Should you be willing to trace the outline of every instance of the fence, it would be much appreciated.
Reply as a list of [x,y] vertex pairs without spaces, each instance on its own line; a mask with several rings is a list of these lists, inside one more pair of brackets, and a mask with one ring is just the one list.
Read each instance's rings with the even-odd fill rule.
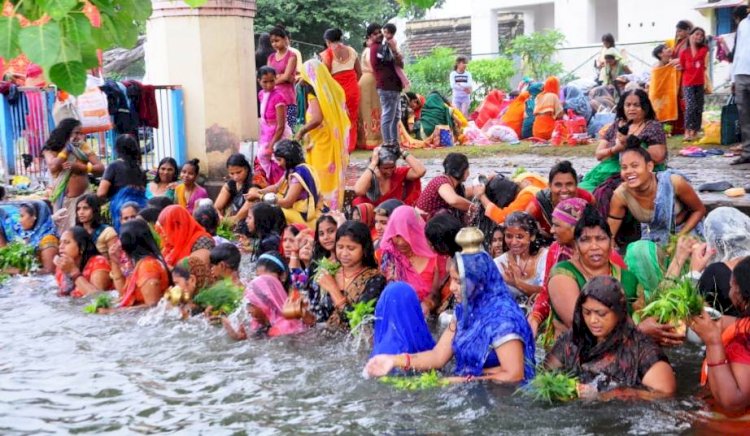
[[[55,97],[55,89],[19,88],[17,99],[11,103],[6,95],[2,95],[0,103],[0,139],[2,147],[2,157],[5,168],[4,178],[10,175],[24,175],[35,181],[44,183],[47,178],[47,168],[41,153],[41,149],[55,125],[52,113]],[[154,169],[162,158],[169,156],[175,158],[180,165],[186,160],[186,146],[184,118],[184,99],[183,90],[178,86],[155,86],[155,95],[160,128],[138,127],[138,136],[143,155],[142,162],[144,169]],[[105,132],[89,134],[87,140],[103,162],[108,162],[114,159],[114,145],[117,135],[113,129]]]

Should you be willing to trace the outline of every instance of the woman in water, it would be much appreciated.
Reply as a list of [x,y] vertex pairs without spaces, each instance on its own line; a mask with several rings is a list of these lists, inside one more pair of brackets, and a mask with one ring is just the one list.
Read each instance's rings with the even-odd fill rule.
[[76,226],[80,226],[88,232],[100,255],[107,257],[111,247],[119,243],[117,236],[114,228],[104,223],[101,214],[101,206],[98,198],[95,194],[91,193],[79,198],[75,205],[76,211]]
[[517,301],[524,303],[542,290],[544,274],[544,268],[546,264],[547,248],[542,248],[537,222],[528,214],[524,212],[514,212],[505,220],[505,242],[509,250],[496,259],[495,262],[501,273],[511,293]]
[[41,273],[51,273],[55,271],[54,259],[58,252],[59,241],[55,233],[55,228],[51,216],[49,204],[39,199],[22,203],[18,206],[8,204],[8,208],[3,208],[2,229],[0,236],[0,248],[17,240],[34,247],[37,258],[41,265]]
[[112,289],[112,281],[110,277],[110,265],[106,258],[99,254],[89,234],[83,227],[75,226],[62,234],[60,239],[59,254],[54,261],[56,268],[55,277],[59,289],[58,294],[67,296],[80,297],[107,290]]
[[241,223],[247,216],[251,203],[247,202],[245,196],[250,190],[253,185],[260,186],[266,186],[265,180],[254,180],[252,169],[249,163],[244,155],[240,153],[235,153],[228,158],[226,165],[228,173],[229,179],[222,187],[215,201],[215,207],[220,216],[227,219],[233,224]]
[[172,267],[185,257],[194,256],[199,258],[208,264],[210,257],[210,250],[216,246],[213,237],[200,226],[185,208],[177,205],[171,205],[164,209],[159,216],[156,227],[162,242],[164,258],[167,264]]

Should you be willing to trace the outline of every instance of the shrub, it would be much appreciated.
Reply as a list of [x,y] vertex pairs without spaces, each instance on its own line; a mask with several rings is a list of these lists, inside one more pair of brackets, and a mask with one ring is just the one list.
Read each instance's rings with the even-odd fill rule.
[[481,102],[488,93],[493,89],[499,89],[507,91],[510,87],[510,79],[515,73],[512,60],[503,57],[492,59],[481,59],[473,60],[469,63],[467,68],[471,73],[474,81],[477,86],[473,97],[475,101]]
[[417,58],[416,61],[406,66],[405,71],[411,83],[411,91],[425,96],[432,91],[439,91],[443,96],[448,97],[451,92],[449,81],[449,76],[455,63],[456,53],[452,48],[437,47],[427,56]]
[[565,40],[564,34],[556,30],[549,30],[542,32],[535,32],[529,35],[524,35],[518,36],[512,40],[505,54],[511,56],[518,56],[523,60],[524,66],[524,73],[538,80],[543,80],[547,77],[553,75],[560,75],[563,71],[563,67],[561,63],[552,60],[555,53]]

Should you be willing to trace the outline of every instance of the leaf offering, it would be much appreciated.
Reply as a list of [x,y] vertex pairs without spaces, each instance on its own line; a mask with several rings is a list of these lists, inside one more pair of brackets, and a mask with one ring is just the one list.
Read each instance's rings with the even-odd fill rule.
[[380,382],[391,385],[397,389],[404,390],[418,390],[429,389],[446,386],[451,383],[439,375],[435,369],[422,373],[418,376],[412,376],[408,377],[400,376],[386,376],[379,378]]
[[535,377],[525,386],[519,389],[523,393],[529,395],[538,401],[545,401],[549,403],[569,401],[578,398],[577,385],[578,381],[575,377],[556,371],[538,371]]
[[519,176],[519,175],[524,173],[527,172],[526,168],[522,166],[518,166],[520,167],[517,167],[512,176],[511,179],[514,179]]
[[112,299],[110,295],[106,294],[101,294],[96,297],[92,303],[84,307],[84,312],[86,313],[93,314],[97,313],[100,308],[112,308]]
[[338,262],[332,261],[325,257],[317,261],[317,269],[315,274],[313,277],[313,281],[317,282],[325,271],[330,275],[335,276],[341,267],[341,266]]
[[696,284],[689,277],[678,281],[667,279],[661,283],[650,303],[637,313],[635,317],[637,321],[650,317],[656,318],[659,323],[666,324],[666,323],[678,325],[683,324],[693,316],[700,315],[703,311],[705,302]]
[[204,309],[211,307],[211,316],[217,316],[232,314],[239,306],[242,299],[243,289],[234,284],[230,279],[225,279],[220,281],[208,288],[203,290],[192,299],[194,303]]
[[373,299],[367,302],[360,302],[354,305],[352,310],[346,312],[349,322],[349,326],[352,331],[356,330],[367,318],[374,314],[376,299]]
[[15,241],[1,248],[0,249],[0,269],[13,268],[18,269],[23,274],[27,273],[37,267],[37,259],[34,247],[21,241]]
[[218,226],[216,231],[216,235],[221,237],[230,241],[234,241],[237,239],[236,235],[234,231],[234,225],[228,219],[223,219]]

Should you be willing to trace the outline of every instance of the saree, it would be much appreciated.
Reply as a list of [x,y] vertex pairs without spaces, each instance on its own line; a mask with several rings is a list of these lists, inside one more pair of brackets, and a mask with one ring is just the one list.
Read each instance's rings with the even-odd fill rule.
[[572,86],[565,86],[563,89],[563,98],[564,96],[563,108],[565,111],[570,110],[581,116],[588,122],[592,115],[592,109],[589,100],[583,92],[579,88]]
[[370,51],[367,47],[362,53],[361,58],[362,75],[358,83],[360,92],[359,109],[358,138],[357,145],[361,148],[370,150],[381,144],[382,140],[380,125],[380,117],[381,115],[380,102],[376,87],[376,81],[370,59]]
[[137,262],[131,274],[127,279],[122,295],[119,307],[129,307],[146,303],[140,289],[149,280],[155,279],[159,281],[160,285],[160,289],[163,293],[170,285],[169,274],[162,262],[155,258],[151,257],[146,257]]
[[482,103],[477,110],[478,115],[475,121],[478,128],[483,128],[485,124],[494,119],[499,117],[503,109],[509,104],[505,102],[505,94],[499,90],[492,90],[487,95]]
[[452,130],[454,124],[450,109],[438,92],[432,92],[427,97],[421,111],[421,116],[419,122],[423,133],[422,138],[426,138],[431,136],[435,130],[436,126],[441,125],[448,125]]
[[526,103],[530,96],[529,92],[524,91],[510,103],[505,113],[501,117],[501,122],[505,125],[512,128],[520,139],[522,132]]
[[678,91],[680,83],[680,74],[673,66],[669,65],[657,66],[651,70],[651,78],[648,90],[649,98],[656,114],[656,119],[661,122],[673,121],[678,118]]
[[480,376],[485,368],[497,367],[503,363],[498,360],[495,349],[510,341],[517,340],[522,342],[524,357],[524,383],[532,379],[535,373],[535,343],[528,323],[522,311],[510,295],[501,274],[488,253],[483,251],[473,254],[456,254],[455,258],[461,282],[461,302],[455,307],[456,330],[452,345],[456,363],[454,374],[461,376]]
[[[611,276],[620,283],[626,296],[628,313],[632,314],[637,301],[642,297],[642,289],[635,275],[610,261],[610,266]],[[570,261],[566,260],[557,264],[552,270],[549,275],[550,278],[559,275],[564,275],[573,279],[578,285],[579,291],[583,289],[587,282],[582,272]],[[555,312],[554,307],[552,307],[552,312],[554,317],[559,320]]]
[[525,117],[522,126],[522,131],[519,137],[521,139],[525,139],[533,136],[533,126],[535,119],[535,105],[536,97],[543,91],[543,84],[540,82],[533,82],[527,89],[530,95],[525,104]]
[[[668,244],[670,235],[674,234],[682,227],[676,225],[676,220],[675,207],[677,200],[673,183],[671,177],[675,173],[670,170],[667,170],[656,173],[657,183],[657,191],[654,203],[653,216],[650,222],[645,223],[641,222],[641,239],[653,241],[661,245]],[[699,236],[703,236],[703,225],[701,221],[691,232]]]
[[646,301],[650,301],[653,294],[657,289],[664,277],[664,273],[660,264],[657,245],[652,241],[640,240],[632,243],[627,247],[627,251],[624,258],[628,269],[636,278],[644,290],[644,294]]
[[[58,295],[65,296],[70,295],[71,297],[78,298],[85,296],[83,292],[77,288],[75,284],[70,277],[65,274],[57,267],[55,274],[55,279],[58,285],[59,290]],[[97,255],[88,260],[81,274],[84,279],[90,282],[93,274],[98,271],[104,271],[108,273],[111,271],[110,265],[107,259],[103,256]]]
[[303,224],[314,229],[314,224],[320,214],[320,204],[319,183],[315,171],[306,164],[300,164],[288,173],[287,178],[283,180],[279,188],[280,195],[285,196],[289,188],[290,183],[297,183],[301,185],[303,189],[303,193],[299,199],[293,204],[291,208],[282,208],[287,224]]
[[348,165],[348,155],[346,151],[350,124],[346,110],[344,92],[340,85],[334,80],[326,67],[319,61],[314,59],[304,63],[302,74],[302,79],[313,87],[315,96],[309,95],[309,99],[317,99],[323,118],[321,125],[307,133],[305,146],[309,151],[307,155],[307,162],[315,171],[320,182],[319,187],[319,192],[322,198],[332,210],[341,210],[344,206],[345,172]]
[[175,197],[177,204],[185,208],[192,214],[193,211],[197,202],[202,199],[209,198],[208,194],[205,188],[195,184],[193,191],[191,193],[189,198],[187,198],[185,185],[182,183],[175,188]]
[[[52,183],[53,187],[49,198],[55,210],[62,208],[66,190],[72,174],[72,169],[68,169],[61,171]],[[72,144],[67,143],[64,152],[67,156],[66,161],[73,163],[79,161],[85,164],[89,163],[88,155],[93,153],[88,145],[84,143],[84,147],[80,148]]]
[[[382,274],[375,268],[364,268],[358,275],[353,278],[351,283],[344,288],[342,292],[346,299],[346,303],[343,307],[337,308],[333,307],[333,311],[327,321],[329,326],[343,328],[348,330],[350,328],[347,314],[353,310],[355,304],[376,300],[376,305],[386,285],[386,281]],[[326,298],[330,299],[330,295],[326,292]]]
[[[284,175],[284,171],[272,158],[274,144],[272,142],[277,128],[276,111],[276,107],[285,104],[281,91],[274,89],[271,93],[261,89],[259,97],[261,102],[259,119],[260,127],[260,135],[258,143],[258,149],[256,158],[262,169],[269,183],[274,184],[280,180]],[[284,130],[280,139],[288,139],[292,138],[292,132],[288,123],[284,123]]]
[[160,214],[157,222],[161,230],[163,248],[162,250],[165,260],[170,267],[174,266],[178,262],[192,253],[194,244],[201,238],[206,238],[213,240],[211,236],[192,216],[186,209],[177,205],[172,205],[165,208]]
[[[4,203],[0,205],[0,217],[2,220],[2,228],[6,241],[9,243],[20,240],[34,247],[37,253],[47,248],[53,247],[57,247],[58,241],[55,230],[50,209],[47,203],[41,200],[31,200],[22,202]],[[34,227],[28,230],[24,230],[20,223],[20,206],[24,204],[29,205],[35,209],[37,217]]]
[[[282,310],[287,297],[287,293],[280,281],[275,277],[267,275],[261,275],[252,280],[245,291],[244,296],[248,303],[262,311],[269,323],[268,336],[273,337],[298,333],[306,330],[305,324],[299,320],[291,320],[285,319],[282,315]],[[251,321],[251,329],[255,331],[259,330],[263,327],[254,317]]]
[[435,342],[429,330],[419,301],[412,287],[407,282],[392,282],[386,286],[375,307],[375,322],[373,348],[370,357],[380,354],[395,354],[408,353],[412,354],[433,349]]
[[143,209],[146,205],[146,191],[143,189],[130,186],[126,186],[119,189],[115,195],[111,199],[109,205],[110,215],[112,218],[112,224],[116,232],[119,234],[121,209],[124,204],[130,202],[135,202]]
[[345,93],[347,113],[350,123],[348,143],[347,149],[350,154],[355,150],[357,143],[359,117],[360,95],[360,90],[357,76],[354,67],[354,63],[358,61],[357,54],[353,49],[349,47],[350,57],[345,63],[338,62],[333,53],[333,49],[329,47],[321,53],[321,59],[328,67],[332,72],[333,77],[341,86]]

